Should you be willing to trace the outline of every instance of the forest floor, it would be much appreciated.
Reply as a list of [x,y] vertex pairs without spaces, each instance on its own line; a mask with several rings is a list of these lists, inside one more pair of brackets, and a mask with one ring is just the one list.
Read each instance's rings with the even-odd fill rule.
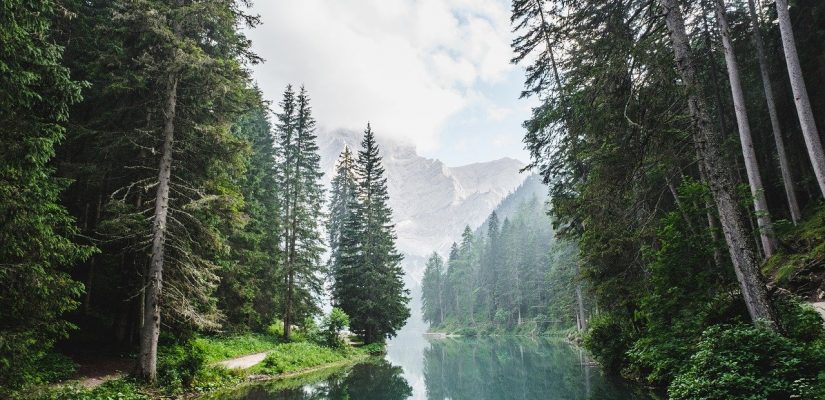
[[80,385],[88,389],[92,389],[108,381],[119,379],[128,375],[129,371],[133,370],[135,363],[134,359],[111,356],[112,357],[98,356],[93,357],[78,357],[73,360],[77,363],[77,369],[73,375],[72,379],[77,380]]

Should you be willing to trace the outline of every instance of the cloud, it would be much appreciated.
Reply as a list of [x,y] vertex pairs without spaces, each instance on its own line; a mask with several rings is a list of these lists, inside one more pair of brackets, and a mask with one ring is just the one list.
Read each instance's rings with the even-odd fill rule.
[[[248,32],[255,51],[267,61],[254,67],[254,75],[268,99],[277,101],[287,83],[305,84],[312,98],[316,117],[322,127],[331,129],[338,128],[362,129],[369,120],[379,133],[403,139],[424,150],[437,147],[445,124],[450,118],[480,103],[477,86],[495,84],[505,79],[514,67],[509,64],[510,52],[509,2],[505,0],[258,0],[252,11],[261,15],[264,24]],[[491,109],[492,118],[500,118],[500,108]]]

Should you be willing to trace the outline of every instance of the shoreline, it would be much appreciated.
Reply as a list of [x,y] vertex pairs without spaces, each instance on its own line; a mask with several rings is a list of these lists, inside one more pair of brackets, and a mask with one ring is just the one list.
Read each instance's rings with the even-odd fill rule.
[[181,396],[182,399],[202,399],[209,400],[214,396],[242,389],[246,386],[252,386],[269,382],[289,381],[291,379],[301,378],[309,375],[327,370],[349,367],[356,365],[373,357],[380,357],[380,356],[365,354],[357,354],[352,357],[330,363],[322,364],[297,370],[275,374],[261,374],[251,373],[245,376],[241,381],[216,388],[212,390],[197,392],[190,392]]

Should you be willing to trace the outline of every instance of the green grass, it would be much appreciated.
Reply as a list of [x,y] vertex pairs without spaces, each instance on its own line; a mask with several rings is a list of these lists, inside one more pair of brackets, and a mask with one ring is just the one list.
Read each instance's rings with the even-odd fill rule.
[[226,337],[202,337],[195,339],[195,344],[203,349],[205,354],[206,362],[211,363],[246,355],[268,351],[277,347],[280,343],[277,337],[267,335],[247,333],[242,335]]
[[352,359],[365,358],[371,349],[345,348],[338,350],[320,346],[312,343],[302,342],[304,343],[288,343],[279,345],[268,355],[264,361],[254,368],[255,372],[273,375],[287,373]]

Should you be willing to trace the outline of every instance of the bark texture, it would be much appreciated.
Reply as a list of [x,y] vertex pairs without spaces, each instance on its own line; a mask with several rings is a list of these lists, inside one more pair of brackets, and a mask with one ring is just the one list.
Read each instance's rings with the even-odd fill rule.
[[714,129],[709,119],[706,106],[697,79],[679,0],[658,0],[663,12],[674,52],[676,67],[682,78],[687,94],[689,112],[694,125],[693,140],[701,163],[705,170],[714,201],[719,212],[720,220],[731,258],[743,297],[751,317],[755,321],[764,321],[769,328],[776,330],[777,326],[771,308],[766,288],[759,270],[759,258],[748,236],[746,219],[738,203],[730,169],[722,152],[722,138],[720,133]]
[[797,112],[808,152],[822,196],[825,197],[825,157],[813,114],[798,56],[788,6],[788,0],[776,0],[776,6],[785,57]]
[[163,131],[164,139],[161,160],[160,159],[157,190],[155,202],[151,259],[145,290],[143,325],[141,330],[139,363],[141,377],[150,384],[154,384],[157,379],[157,349],[160,330],[160,299],[163,279],[162,275],[164,263],[164,252],[167,233],[167,227],[173,146],[177,100],[177,91],[178,79],[175,74],[171,74],[168,81],[167,97],[163,115],[164,119],[164,127]]
[[797,224],[801,218],[801,214],[795,190],[795,186],[792,176],[777,111],[769,69],[757,11],[754,0],[748,0],[752,27],[754,44],[757,51],[757,56],[768,110],[774,139],[777,151],[781,174],[788,204],[789,210],[793,223]]
[[717,21],[722,40],[737,123],[742,151],[756,215],[763,252],[766,257],[770,257],[775,253],[777,245],[774,234],[773,225],[764,191],[761,175],[750,129],[745,100],[740,78],[738,64],[732,43],[725,7],[724,0],[715,0],[715,6]]

